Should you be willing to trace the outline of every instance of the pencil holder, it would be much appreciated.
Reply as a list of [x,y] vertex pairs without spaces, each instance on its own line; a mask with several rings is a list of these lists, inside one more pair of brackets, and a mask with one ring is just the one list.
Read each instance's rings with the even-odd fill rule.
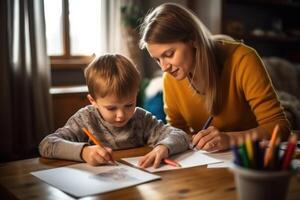
[[234,165],[234,167],[230,169],[233,173],[235,178],[235,182],[237,190],[239,200],[285,200],[286,196],[288,190],[290,179],[293,173],[294,172],[288,171],[261,171],[244,168]]

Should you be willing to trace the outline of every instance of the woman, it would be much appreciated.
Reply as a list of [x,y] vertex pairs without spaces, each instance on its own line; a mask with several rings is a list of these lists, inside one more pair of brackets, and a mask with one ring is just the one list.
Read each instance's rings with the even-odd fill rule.
[[[263,64],[255,50],[239,42],[231,41],[213,37],[207,29],[195,15],[185,8],[176,4],[168,3],[158,7],[146,16],[141,27],[141,37],[140,46],[147,49],[151,57],[157,61],[164,73],[163,77],[164,107],[168,123],[193,135],[192,143],[199,149],[210,151],[223,150],[228,149],[230,138],[235,138],[253,132],[257,132],[259,138],[270,138],[273,128],[277,123],[280,127],[280,134],[285,140],[289,134],[289,124],[284,114]],[[213,121],[207,129],[201,130],[208,117],[213,115]]]

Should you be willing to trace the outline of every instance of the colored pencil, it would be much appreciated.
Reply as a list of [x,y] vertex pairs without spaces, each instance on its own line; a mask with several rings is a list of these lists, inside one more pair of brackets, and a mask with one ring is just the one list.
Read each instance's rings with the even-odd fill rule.
[[246,134],[246,138],[245,143],[247,151],[247,153],[249,161],[250,166],[253,167],[254,165],[254,158],[252,157],[254,157],[253,153],[254,155],[253,148],[253,142],[250,134]]
[[[87,129],[86,128],[82,128],[82,129],[87,136],[92,140],[94,144],[98,145],[104,149],[105,149],[105,148],[101,142]],[[114,160],[111,154],[109,154],[110,158],[110,160],[113,164],[117,164]]]
[[238,145],[239,143],[239,148],[238,150],[241,157],[241,162],[242,160],[243,167],[248,168],[249,168],[249,161],[246,148],[245,144],[243,140],[243,138],[239,138]]
[[233,139],[230,141],[231,145],[231,149],[233,153],[234,159],[234,163],[239,166],[242,166],[242,163],[240,155],[238,149],[238,147],[235,140]]
[[266,151],[264,159],[264,168],[268,168],[273,158],[273,153],[275,144],[278,136],[279,126],[280,125],[276,124],[273,130],[272,136],[269,144],[269,148],[266,149]]
[[165,158],[163,159],[164,163],[165,163],[171,166],[178,167],[182,167],[177,161],[167,158]]
[[277,138],[275,148],[272,150],[274,151],[273,155],[273,159],[271,163],[270,169],[273,170],[279,170],[280,166],[280,143],[281,139],[279,138]]
[[253,146],[253,153],[252,164],[252,168],[257,169],[259,169],[260,163],[259,165],[260,155],[260,149],[259,142],[257,134],[257,132],[255,132],[250,136],[252,136]]
[[297,139],[296,135],[292,135],[290,139],[289,138],[289,142],[286,150],[282,159],[282,164],[281,169],[284,170],[288,170],[290,166],[290,164],[294,151],[296,147]]

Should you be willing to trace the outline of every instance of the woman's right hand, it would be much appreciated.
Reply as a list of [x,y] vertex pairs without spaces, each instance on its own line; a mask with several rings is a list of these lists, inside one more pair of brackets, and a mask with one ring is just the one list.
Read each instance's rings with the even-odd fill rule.
[[98,145],[93,145],[91,146],[84,146],[82,152],[82,157],[84,161],[93,166],[99,165],[102,164],[107,164],[107,163],[111,162],[112,153],[112,149],[107,147],[105,147],[103,148]]

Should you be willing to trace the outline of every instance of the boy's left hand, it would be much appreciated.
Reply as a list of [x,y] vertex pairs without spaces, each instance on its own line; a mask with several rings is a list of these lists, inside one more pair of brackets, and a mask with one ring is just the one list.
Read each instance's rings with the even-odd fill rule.
[[152,163],[154,168],[158,168],[162,159],[167,158],[169,153],[168,151],[169,151],[167,147],[163,145],[158,145],[150,152],[144,156],[140,159],[138,165],[142,168],[146,168],[152,165]]

